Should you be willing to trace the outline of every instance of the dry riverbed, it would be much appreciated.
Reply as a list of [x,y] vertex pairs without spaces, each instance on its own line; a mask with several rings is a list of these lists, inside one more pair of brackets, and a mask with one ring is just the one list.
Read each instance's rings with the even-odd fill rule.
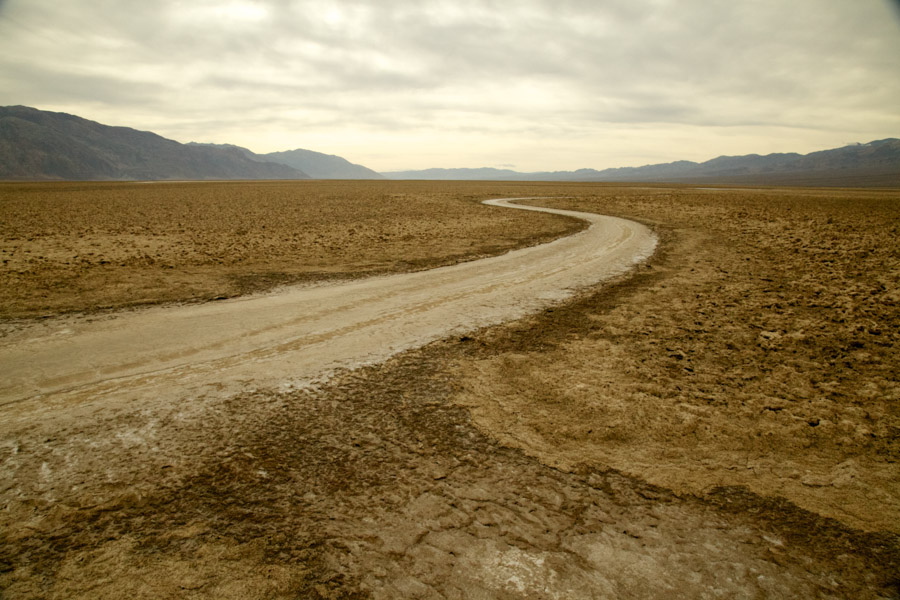
[[[430,184],[383,182],[367,184],[320,184],[326,195],[380,197],[433,198],[479,215],[478,199],[503,196],[571,196],[541,203],[637,219],[654,227],[662,240],[656,255],[635,273],[540,315],[405,353],[383,364],[336,375],[329,382],[302,390],[247,390],[235,396],[203,395],[182,406],[131,407],[87,413],[72,405],[70,420],[56,429],[17,429],[14,406],[4,414],[0,589],[9,598],[402,598],[625,598],[772,597],[885,598],[898,597],[900,499],[896,463],[900,448],[898,325],[900,193],[803,190],[731,191],[545,184]],[[500,221],[458,215],[458,228],[436,226],[427,265],[459,259],[457,239],[486,254],[500,237],[508,247],[561,234],[571,222],[506,210],[503,218],[537,219],[531,231]],[[29,303],[23,293],[5,314],[18,316],[79,307],[76,300]],[[139,303],[204,297],[214,286],[195,294],[140,296]],[[254,226],[277,227],[276,209]],[[395,227],[397,211],[371,227]],[[269,271],[256,265],[250,274],[288,272],[283,264]],[[410,269],[399,259],[378,269]],[[271,285],[274,279],[256,276],[251,285]]]

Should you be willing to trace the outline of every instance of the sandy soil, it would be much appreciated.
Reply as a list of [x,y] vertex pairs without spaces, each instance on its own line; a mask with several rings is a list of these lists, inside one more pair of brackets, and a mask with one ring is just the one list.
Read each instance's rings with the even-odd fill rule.
[[580,223],[547,215],[498,214],[479,205],[483,198],[546,193],[515,184],[439,186],[428,182],[292,182],[152,183],[0,183],[0,317],[26,317],[155,303],[229,297],[291,283],[425,269],[505,252],[513,247],[536,244],[579,229]]
[[898,369],[900,254],[893,240],[900,225],[900,203],[896,194],[807,191],[759,191],[623,190],[615,196],[558,203],[569,207],[632,215],[653,223],[664,238],[664,250],[635,277],[564,311],[524,326],[552,338],[554,347],[535,352],[504,352],[465,365],[468,392],[459,400],[474,409],[476,422],[501,439],[564,469],[582,463],[611,466],[676,491],[699,493],[721,485],[744,485],[762,495],[780,495],[807,509],[862,529],[900,531],[900,479],[898,469],[900,423]]
[[[660,234],[661,246],[648,268],[539,315],[410,351],[384,363],[336,375],[322,385],[293,390],[247,389],[235,394],[202,393],[186,402],[98,410],[87,403],[46,409],[69,420],[34,420],[3,442],[1,589],[10,598],[366,598],[655,598],[746,597],[893,598],[900,596],[896,475],[897,427],[897,194],[839,191],[706,192],[693,190],[561,186],[577,198],[557,204],[644,220]],[[777,469],[783,462],[799,470],[799,478]]]

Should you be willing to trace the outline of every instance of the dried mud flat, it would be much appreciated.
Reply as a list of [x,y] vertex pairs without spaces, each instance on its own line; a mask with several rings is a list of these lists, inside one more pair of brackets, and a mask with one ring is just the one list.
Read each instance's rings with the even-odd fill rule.
[[[17,430],[9,412],[4,427],[3,551],[0,578],[5,597],[428,598],[897,597],[900,560],[897,461],[900,426],[897,352],[900,195],[888,192],[776,190],[750,192],[536,185],[438,184],[443,192],[480,198],[503,195],[568,195],[571,199],[544,202],[641,220],[657,229],[662,245],[649,264],[628,277],[540,315],[400,355],[384,364],[338,375],[319,387],[292,391],[250,390],[233,397],[198,397],[191,405],[74,415],[63,430]],[[382,189],[413,189],[420,184],[384,183]]]

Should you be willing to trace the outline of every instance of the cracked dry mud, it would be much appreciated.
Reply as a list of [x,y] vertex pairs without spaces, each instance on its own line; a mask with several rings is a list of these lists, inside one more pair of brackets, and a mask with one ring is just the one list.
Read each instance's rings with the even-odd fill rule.
[[[793,380],[776,370],[742,388],[727,376],[735,364],[716,374],[697,352],[711,341],[678,333],[701,289],[682,296],[659,287],[678,282],[703,286],[723,283],[709,275],[728,255],[706,230],[694,265],[685,253],[703,228],[690,220],[747,206],[675,192],[673,200],[636,188],[615,193],[586,186],[571,193],[591,194],[580,206],[650,221],[662,232],[663,253],[653,259],[650,276],[630,276],[576,302],[504,327],[492,328],[394,357],[386,363],[336,375],[321,385],[281,392],[250,388],[235,397],[209,393],[177,406],[121,407],[117,412],[73,407],[66,420],[32,422],[29,429],[5,437],[0,588],[5,598],[898,598],[900,545],[894,529],[878,525],[897,518],[892,503],[873,506],[861,518],[835,516],[828,509],[847,490],[826,485],[814,488],[819,502],[800,508],[803,498],[785,499],[782,490],[766,483],[778,478],[715,479],[737,460],[791,458],[818,467],[856,459],[860,476],[869,477],[869,464],[889,469],[897,450],[895,400],[888,392],[874,398],[852,395],[855,378],[881,372],[888,386],[896,384],[891,341],[868,351],[887,365],[857,357],[852,370],[830,364],[842,395],[817,396],[812,410],[787,395],[779,415],[830,410],[829,416],[856,426],[863,415],[841,409],[868,401],[879,412],[875,441],[866,435],[815,440],[807,447],[778,442],[791,436],[791,420],[782,428],[728,404],[729,393],[754,407],[758,389],[770,397]],[[646,384],[682,393],[657,405],[678,416],[693,385],[690,369],[721,378],[721,417],[700,413],[693,431],[738,420],[748,439],[770,431],[768,446],[746,440],[731,428],[722,437],[696,435],[661,419],[625,420],[612,401],[635,392],[637,364]],[[718,301],[741,299],[763,321],[777,318],[758,307],[763,288],[737,272]],[[707,328],[729,327],[743,335],[746,316],[708,307]],[[572,427],[615,419],[623,434],[596,441]],[[871,317],[891,335],[895,305],[881,303]],[[815,341],[828,353],[831,343],[874,342],[874,337],[845,340],[826,328]],[[809,218],[810,239],[830,215],[809,204],[799,206]],[[650,316],[668,309],[662,327],[630,344]],[[717,467],[696,457],[721,451],[722,437],[736,440]],[[881,263],[887,294],[896,293],[894,263]],[[557,395],[572,388],[571,412],[561,411]],[[876,212],[889,225],[897,223],[895,204]],[[653,351],[641,344],[679,342],[674,350]],[[599,352],[618,360],[616,378]],[[841,305],[845,315],[876,305]],[[769,351],[755,345],[733,360]],[[750,202],[751,217],[769,201]],[[747,248],[728,240],[736,257]],[[7,412],[6,427],[14,427],[16,412]],[[592,394],[595,414],[583,403]]]
[[[170,406],[167,413],[100,415],[91,423],[82,419],[57,435],[80,440],[85,447],[68,447],[79,457],[55,455],[50,437],[36,448],[18,448],[25,469],[42,470],[29,497],[67,497],[51,506],[38,501],[18,508],[18,519],[7,524],[4,586],[9,597],[81,598],[152,597],[606,598],[789,597],[872,597],[897,568],[896,540],[890,536],[856,532],[777,500],[766,500],[737,489],[723,489],[706,498],[682,497],[612,471],[587,468],[565,473],[495,443],[470,425],[465,411],[448,403],[457,388],[444,370],[445,354],[461,343],[444,343],[361,371],[344,374],[321,388],[280,394],[258,392],[193,407],[193,412]],[[53,481],[74,480],[80,475],[103,478],[82,481],[78,494],[54,487]]]

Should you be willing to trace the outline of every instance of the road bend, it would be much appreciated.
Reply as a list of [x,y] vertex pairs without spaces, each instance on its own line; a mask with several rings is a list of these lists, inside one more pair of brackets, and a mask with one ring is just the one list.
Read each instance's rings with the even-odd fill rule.
[[497,256],[419,272],[374,277],[347,282],[295,286],[275,292],[195,305],[163,306],[123,312],[102,318],[58,318],[37,327],[27,327],[0,340],[0,405],[9,418],[18,412],[84,403],[167,402],[206,392],[231,393],[244,387],[290,389],[323,379],[336,370],[377,363],[395,354],[435,340],[512,320],[561,302],[581,290],[623,273],[652,254],[658,240],[646,226],[621,218],[517,204],[517,199],[490,199],[484,204],[501,209],[533,210],[575,217],[589,222],[591,226],[571,236]]

